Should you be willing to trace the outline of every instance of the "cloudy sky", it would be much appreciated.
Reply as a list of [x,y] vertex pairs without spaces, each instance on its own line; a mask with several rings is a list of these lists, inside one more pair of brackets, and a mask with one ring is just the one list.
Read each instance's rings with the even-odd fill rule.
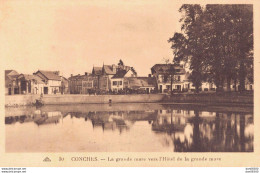
[[53,1],[33,1],[14,0],[10,1],[0,1],[0,55],[3,60],[1,68],[8,69],[14,69],[21,73],[33,73],[39,69],[46,70],[60,70],[66,78],[72,74],[81,74],[91,71],[93,66],[102,66],[103,64],[116,64],[121,58],[127,66],[134,66],[139,76],[147,76],[150,72],[150,68],[156,63],[163,63],[163,58],[173,58],[171,46],[167,41],[175,32],[180,30],[180,23],[179,25],[180,14],[178,10],[181,5],[171,0],[166,0],[162,1],[158,0],[151,1],[127,0],[123,1],[115,0],[109,3],[108,1],[69,1],[65,0]]

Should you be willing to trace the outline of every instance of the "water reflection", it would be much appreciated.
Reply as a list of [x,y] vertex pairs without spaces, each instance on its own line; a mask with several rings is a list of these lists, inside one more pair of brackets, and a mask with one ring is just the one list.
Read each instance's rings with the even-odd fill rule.
[[156,104],[132,105],[125,105],[106,106],[94,105],[89,106],[83,105],[79,106],[55,107],[46,106],[39,109],[33,108],[26,108],[6,109],[6,152],[38,152],[43,151],[47,152],[90,151],[162,151],[187,152],[253,152],[254,131],[253,130],[253,116],[251,108],[246,108],[239,112],[231,111],[225,108],[209,108],[189,106],[160,105]]

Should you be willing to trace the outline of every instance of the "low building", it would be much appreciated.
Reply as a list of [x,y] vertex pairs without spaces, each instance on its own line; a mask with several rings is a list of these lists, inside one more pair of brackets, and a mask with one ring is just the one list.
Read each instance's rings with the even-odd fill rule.
[[98,76],[93,75],[91,74],[85,73],[85,75],[80,75],[80,74],[75,76],[71,75],[72,76],[68,79],[69,83],[69,93],[72,94],[91,94],[93,91],[94,90],[98,89]]
[[36,75],[22,74],[20,74],[17,78],[19,89],[19,94],[43,94],[44,87],[46,86],[46,85],[40,77]]
[[69,94],[69,83],[68,79],[62,76],[61,79],[61,89],[60,87],[61,94]]
[[156,91],[157,85],[156,78],[152,77],[125,77],[124,80],[124,88],[134,90],[144,90],[146,94],[147,92],[148,94]]
[[61,83],[61,76],[59,75],[59,71],[49,71],[39,70],[33,75],[36,75],[40,77],[45,84],[45,85],[43,89],[43,94],[56,94],[60,93]]
[[19,73],[17,71],[13,70],[5,70],[5,94],[8,95],[19,94],[19,87],[17,82],[17,78],[19,75]]

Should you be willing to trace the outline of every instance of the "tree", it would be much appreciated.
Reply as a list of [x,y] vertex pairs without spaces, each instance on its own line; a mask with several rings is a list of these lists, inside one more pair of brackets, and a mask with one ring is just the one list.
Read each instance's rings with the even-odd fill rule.
[[253,40],[252,5],[206,5],[205,16],[207,24],[207,33],[206,31],[207,38],[211,41],[208,48],[212,55],[207,57],[212,59],[214,63],[210,64],[214,77],[216,86],[223,85],[223,81],[226,80],[227,84],[227,89],[230,90],[231,80],[235,81],[239,78],[240,88],[242,92],[245,88],[245,79],[247,75],[247,62],[246,58],[248,53],[253,47]]
[[204,55],[203,32],[201,32],[202,19],[203,10],[201,6],[196,4],[196,5],[185,5],[180,8],[179,12],[184,12],[184,16],[181,19],[182,24],[181,28],[183,33],[175,33],[173,37],[167,41],[172,43],[172,48],[175,56],[173,61],[178,62],[183,61],[190,64],[190,69],[192,72],[190,78],[196,88],[196,92],[198,92],[202,82],[204,74],[203,75],[204,70],[203,61]]
[[253,50],[253,20],[252,5],[206,5],[204,8],[199,5],[183,5],[179,11],[184,13],[184,14],[180,21],[182,24],[181,28],[183,33],[175,33],[173,37],[167,41],[171,42],[175,61],[184,61],[189,65],[192,72],[190,78],[198,91],[198,89],[203,81],[209,81],[214,82],[217,88],[217,92],[222,90],[226,80],[228,90],[230,90],[231,79],[236,83],[239,79],[240,88],[239,86],[240,91],[245,90],[245,81],[247,74],[252,80],[252,76],[253,58],[252,53],[250,54]]

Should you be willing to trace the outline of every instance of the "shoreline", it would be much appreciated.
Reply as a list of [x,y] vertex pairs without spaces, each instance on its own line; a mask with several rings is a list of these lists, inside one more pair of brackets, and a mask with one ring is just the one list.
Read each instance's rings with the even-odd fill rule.
[[172,109],[181,110],[195,110],[211,112],[231,113],[235,113],[253,114],[253,107],[251,106],[217,105],[209,105],[197,103],[190,104],[190,103],[183,104],[177,103],[179,104],[171,103],[116,103],[112,104],[85,104],[63,105],[45,105],[40,107],[32,106],[9,107],[5,107],[5,117],[18,116],[25,115],[29,114],[30,115],[35,113],[35,111],[40,110],[44,112],[60,112],[63,114],[67,114],[70,112],[78,112],[85,113],[93,112],[116,111],[139,111],[162,110],[168,110]]
[[176,104],[174,105],[183,104],[190,104],[197,105],[195,104],[205,105],[212,106],[210,105],[219,106],[227,106],[231,105],[236,107],[243,106],[253,107],[254,105],[253,95],[245,95],[237,94],[232,93],[232,94],[219,95],[215,94],[176,94],[172,96],[167,95],[163,94],[146,94],[124,95],[44,95],[41,99],[40,95],[10,95],[12,96],[6,95],[5,98],[5,107],[36,106],[36,100],[40,100],[45,105],[62,105],[85,104],[103,104],[126,103],[147,103],[170,104]]

